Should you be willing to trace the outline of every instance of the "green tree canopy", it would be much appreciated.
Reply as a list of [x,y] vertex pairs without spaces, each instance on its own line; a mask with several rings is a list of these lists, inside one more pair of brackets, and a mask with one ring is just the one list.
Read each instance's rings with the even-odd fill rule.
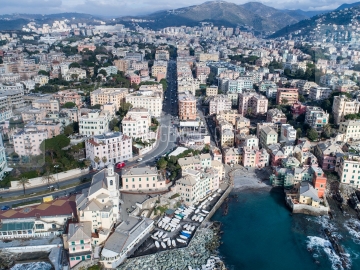
[[318,135],[317,131],[313,128],[311,128],[308,132],[308,137],[311,141],[315,141],[318,140]]
[[63,106],[63,108],[72,108],[76,107],[76,104],[73,102],[66,102]]
[[70,64],[69,67],[70,68],[80,68],[80,64],[76,62],[74,62]]

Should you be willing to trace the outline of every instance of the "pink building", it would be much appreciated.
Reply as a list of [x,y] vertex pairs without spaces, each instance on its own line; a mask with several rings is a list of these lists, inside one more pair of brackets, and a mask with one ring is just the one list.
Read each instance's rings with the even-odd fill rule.
[[242,157],[238,148],[228,147],[230,148],[223,148],[223,162],[226,164],[237,164],[241,163]]
[[69,90],[63,90],[65,91],[60,91],[56,94],[53,95],[53,98],[59,101],[60,105],[62,105],[68,102],[71,102],[76,104],[76,106],[80,106],[82,104],[81,97],[77,92]]
[[269,165],[269,155],[264,148],[260,150],[258,147],[245,147],[244,146],[243,151],[242,163],[244,167],[257,167],[261,168]]
[[91,237],[92,236],[91,229],[91,223],[89,220],[88,222],[76,223],[70,223],[68,229],[67,242],[69,253],[70,268],[72,268],[81,261],[90,260],[92,256]]
[[206,66],[197,66],[196,69],[196,76],[197,78],[200,74],[204,74],[209,75],[210,73],[210,67]]
[[166,79],[166,74],[161,72],[157,73],[157,82],[159,82],[163,79]]
[[131,85],[132,83],[139,84],[140,84],[141,80],[140,76],[135,74],[132,74],[128,76],[128,80],[129,78]]

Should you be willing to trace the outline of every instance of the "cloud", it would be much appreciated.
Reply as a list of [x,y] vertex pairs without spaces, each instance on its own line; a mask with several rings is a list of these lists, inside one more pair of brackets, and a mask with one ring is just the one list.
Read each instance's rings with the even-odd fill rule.
[[35,8],[44,7],[45,9],[51,7],[61,7],[62,5],[62,0],[2,0],[0,1],[1,7],[2,8],[13,7],[21,9],[26,7]]

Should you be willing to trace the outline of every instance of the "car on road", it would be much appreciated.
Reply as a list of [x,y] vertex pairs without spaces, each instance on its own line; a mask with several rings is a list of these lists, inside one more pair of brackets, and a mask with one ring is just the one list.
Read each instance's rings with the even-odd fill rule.
[[1,209],[3,211],[11,210],[10,209],[10,207],[5,205],[6,206],[2,206]]
[[143,160],[144,159],[141,158],[137,159],[137,162],[139,162]]
[[120,169],[124,167],[125,167],[125,162],[120,162],[116,164],[116,169]]

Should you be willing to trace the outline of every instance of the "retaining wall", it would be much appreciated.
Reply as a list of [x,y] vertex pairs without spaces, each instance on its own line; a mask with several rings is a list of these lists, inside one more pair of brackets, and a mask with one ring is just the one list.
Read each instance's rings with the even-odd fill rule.
[[35,246],[31,246],[13,247],[3,248],[0,250],[16,253],[37,252],[42,251],[47,252],[51,250],[53,248],[62,246],[62,244],[58,244],[60,245],[49,245]]
[[[58,180],[60,182],[69,178],[83,175],[89,173],[89,169],[88,168],[86,169],[75,169],[63,172],[59,172],[58,174],[54,174],[52,175],[55,180],[52,184],[56,184]],[[27,187],[33,187],[46,185],[48,183],[44,183],[42,177],[39,177],[35,178],[29,179],[30,185]],[[8,189],[14,190],[21,189],[23,188],[18,186],[18,181],[11,181],[11,187]]]

